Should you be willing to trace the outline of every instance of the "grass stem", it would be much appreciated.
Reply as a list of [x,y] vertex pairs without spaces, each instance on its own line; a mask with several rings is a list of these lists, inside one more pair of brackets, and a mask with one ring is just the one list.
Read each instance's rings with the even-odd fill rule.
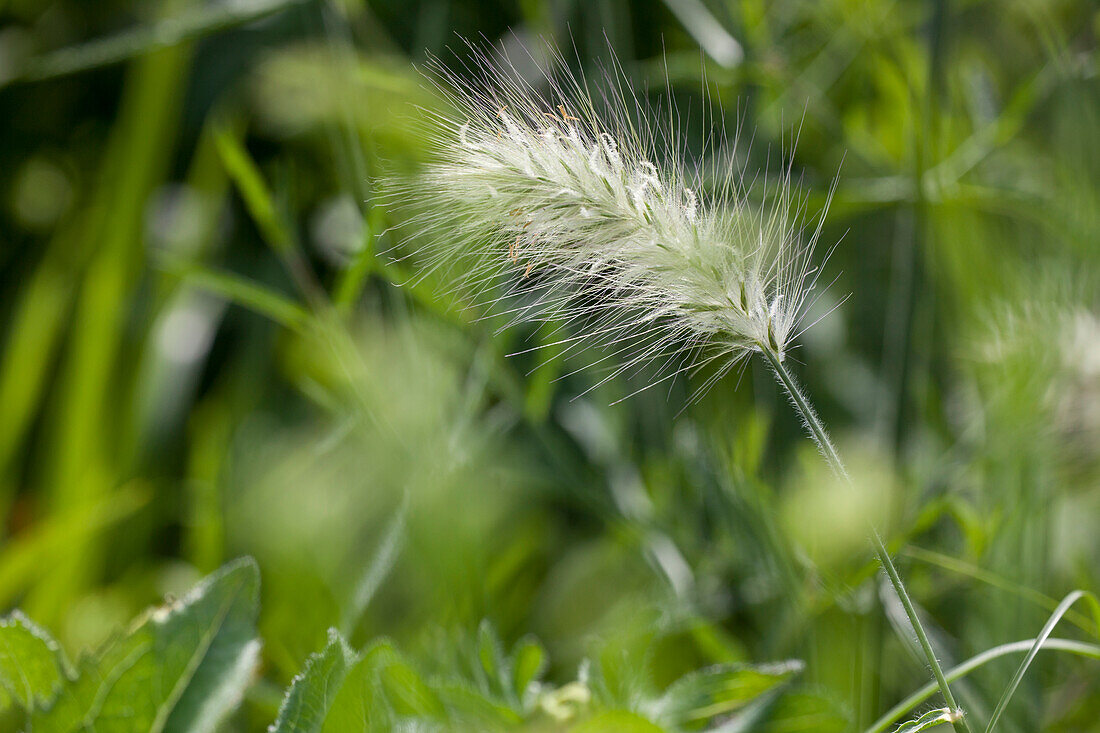
[[[970,729],[958,705],[902,581],[878,532],[872,527],[873,543],[877,556],[898,596],[947,705],[957,716],[951,723],[957,733],[970,733]],[[823,424],[793,376],[776,353],[762,344],[761,350],[779,381],[788,394],[792,404],[802,417],[805,426],[834,472],[846,481],[850,482],[850,477]]]

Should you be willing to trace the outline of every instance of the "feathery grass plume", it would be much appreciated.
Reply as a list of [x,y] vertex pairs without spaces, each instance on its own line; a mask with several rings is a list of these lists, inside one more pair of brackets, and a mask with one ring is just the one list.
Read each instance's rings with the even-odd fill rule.
[[[504,282],[505,296],[490,295],[490,302],[509,302],[509,294],[522,293],[526,299],[507,309],[517,321],[527,318],[573,323],[577,335],[562,339],[573,343],[604,342],[623,362],[610,377],[656,361],[679,362],[668,377],[719,359],[715,379],[755,352],[763,355],[825,458],[840,478],[849,477],[824,425],[783,360],[797,336],[819,273],[809,262],[822,225],[803,241],[802,205],[792,206],[789,166],[759,208],[749,203],[743,170],[727,164],[713,189],[702,191],[700,170],[689,176],[675,120],[653,120],[618,70],[599,106],[586,81],[570,74],[560,56],[552,55],[552,72],[541,75],[548,92],[539,92],[506,61],[496,61],[484,50],[471,46],[473,82],[465,81],[436,62],[440,90],[453,104],[455,113],[432,116],[428,132],[436,157],[422,178],[394,195],[425,210],[418,220],[436,243],[435,268],[472,267],[468,282],[491,295]],[[959,733],[969,729],[900,577],[878,533],[872,530],[875,550],[900,599],[946,703],[951,723]]]
[[415,224],[432,240],[431,267],[460,271],[466,284],[514,321],[541,320],[573,326],[557,343],[571,349],[594,343],[607,347],[606,359],[620,359],[610,377],[652,364],[669,373],[657,382],[716,360],[715,380],[754,351],[768,350],[781,362],[797,336],[818,274],[809,261],[821,227],[803,239],[804,204],[792,200],[789,167],[765,188],[763,205],[749,203],[744,170],[726,162],[712,190],[703,191],[702,166],[686,166],[678,125],[670,111],[662,120],[635,95],[619,70],[607,75],[611,91],[594,98],[587,81],[570,73],[560,55],[550,53],[550,72],[540,72],[539,89],[523,79],[510,62],[493,59],[488,50],[471,46],[470,82],[435,62],[430,66],[455,111],[428,115],[434,158],[416,183],[400,187],[394,198],[421,208]]

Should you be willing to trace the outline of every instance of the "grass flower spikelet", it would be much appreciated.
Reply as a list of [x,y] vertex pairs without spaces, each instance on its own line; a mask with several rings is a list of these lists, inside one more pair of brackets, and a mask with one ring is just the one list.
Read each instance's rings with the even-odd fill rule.
[[530,319],[572,324],[569,348],[598,341],[621,358],[616,374],[648,364],[673,365],[670,376],[718,359],[717,377],[754,351],[767,350],[781,361],[797,336],[817,275],[809,260],[819,229],[803,242],[800,207],[792,206],[788,169],[765,192],[766,204],[753,206],[748,200],[743,171],[727,163],[705,194],[700,165],[688,174],[672,122],[660,126],[618,76],[610,80],[616,92],[594,102],[586,82],[569,74],[559,58],[543,80],[549,91],[537,92],[512,69],[475,49],[476,66],[482,73],[482,82],[469,83],[436,66],[443,77],[440,87],[453,103],[455,115],[431,118],[435,158],[421,178],[398,194],[421,204],[419,223],[434,243],[434,266],[461,270],[466,281],[516,321]]

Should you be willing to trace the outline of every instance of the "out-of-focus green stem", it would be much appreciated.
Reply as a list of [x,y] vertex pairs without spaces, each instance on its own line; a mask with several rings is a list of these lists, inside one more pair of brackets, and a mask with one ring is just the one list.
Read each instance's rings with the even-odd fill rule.
[[[876,553],[900,600],[947,705],[957,717],[951,722],[957,733],[971,733],[961,710],[957,703],[901,579],[877,530],[872,527],[872,536]],[[850,478],[836,449],[825,429],[823,424],[793,376],[778,355],[763,343],[760,348],[776,376],[788,395],[794,407],[800,414],[806,428],[834,472],[846,481],[850,482]]]
[[267,17],[292,6],[302,4],[306,0],[255,0],[249,3],[224,4],[157,20],[149,25],[72,47],[64,48],[29,60],[12,76],[0,79],[0,87],[12,81],[40,81],[68,75],[124,61],[135,56],[170,47]]

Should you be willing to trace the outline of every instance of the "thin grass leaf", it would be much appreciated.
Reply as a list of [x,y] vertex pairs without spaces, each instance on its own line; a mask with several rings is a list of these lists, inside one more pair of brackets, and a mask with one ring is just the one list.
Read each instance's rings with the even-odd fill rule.
[[[0,404],[4,405],[4,416],[0,423],[0,473],[6,473],[13,462],[19,459],[21,445],[36,415],[47,386],[50,367],[61,345],[66,319],[75,295],[73,288],[74,274],[61,264],[63,250],[71,247],[71,233],[59,234],[51,243],[46,256],[17,297],[0,357]],[[11,498],[6,486],[0,489],[0,519],[4,518]]]
[[740,43],[729,34],[701,0],[664,0],[665,4],[704,51],[723,67],[730,68],[737,66],[744,58],[744,52]]
[[78,546],[104,530],[132,516],[149,502],[150,494],[147,490],[131,485],[119,489],[95,502],[69,507],[66,511],[49,516],[30,529],[7,542],[0,557],[0,606],[11,606],[23,592],[39,578],[43,567],[49,566],[53,559]]
[[1091,592],[1080,590],[1075,590],[1066,596],[1052,614],[1035,640],[1031,648],[1002,695],[994,711],[986,728],[986,733],[991,733],[1019,685],[1024,675],[1038,652],[1057,624],[1073,604],[1082,599],[1086,599],[1100,628],[1100,600]]
[[407,493],[398,510],[387,525],[370,562],[353,588],[353,595],[346,607],[341,625],[343,632],[349,635],[385,579],[393,569],[404,543],[409,502]]
[[[1028,639],[997,646],[979,654],[950,669],[945,673],[945,677],[949,682],[963,678],[970,673],[994,660],[1006,655],[1027,652],[1034,646],[1036,639]],[[900,718],[933,695],[939,688],[937,682],[931,681],[893,707],[866,729],[865,733],[882,733]],[[1066,639],[1049,638],[1041,645],[1043,650],[1060,651],[1090,658],[1100,660],[1100,646]]]
[[[123,96],[86,210],[81,214],[74,246],[86,253],[87,263],[78,287],[63,360],[50,399],[57,417],[45,438],[50,457],[44,489],[48,507],[82,505],[110,495],[132,468],[111,448],[109,436],[124,433],[130,416],[118,406],[131,400],[130,385],[119,384],[118,374],[126,366],[127,326],[146,261],[145,232],[147,201],[164,180],[171,160],[190,63],[189,50],[182,47],[162,51],[140,59],[128,73]],[[105,548],[90,544],[71,544],[26,598],[25,608],[47,624],[67,613],[81,591],[95,581]]]
[[[997,574],[953,557],[919,547],[910,545],[899,552],[910,557],[968,577],[993,587],[1016,595],[1026,599],[1052,613],[1060,603],[1053,598],[1033,589],[1023,586]],[[1064,619],[1089,634],[1096,635],[1100,634],[1100,628],[1087,615],[1070,610],[1065,611]]]
[[15,80],[39,81],[81,72],[124,61],[130,58],[173,46],[255,21],[302,3],[307,0],[250,0],[250,2],[227,2],[178,14],[158,21],[146,26],[76,46],[64,48],[29,60],[20,72],[5,80],[0,80],[0,86]]
[[260,284],[237,275],[179,262],[165,261],[161,265],[166,271],[183,279],[187,282],[212,294],[217,295],[266,317],[281,325],[300,333],[305,333],[313,318],[306,309],[282,295]]
[[294,249],[294,238],[279,214],[270,191],[257,166],[239,139],[226,129],[214,132],[217,149],[227,172],[234,182],[250,214],[266,243],[280,255],[286,255]]

